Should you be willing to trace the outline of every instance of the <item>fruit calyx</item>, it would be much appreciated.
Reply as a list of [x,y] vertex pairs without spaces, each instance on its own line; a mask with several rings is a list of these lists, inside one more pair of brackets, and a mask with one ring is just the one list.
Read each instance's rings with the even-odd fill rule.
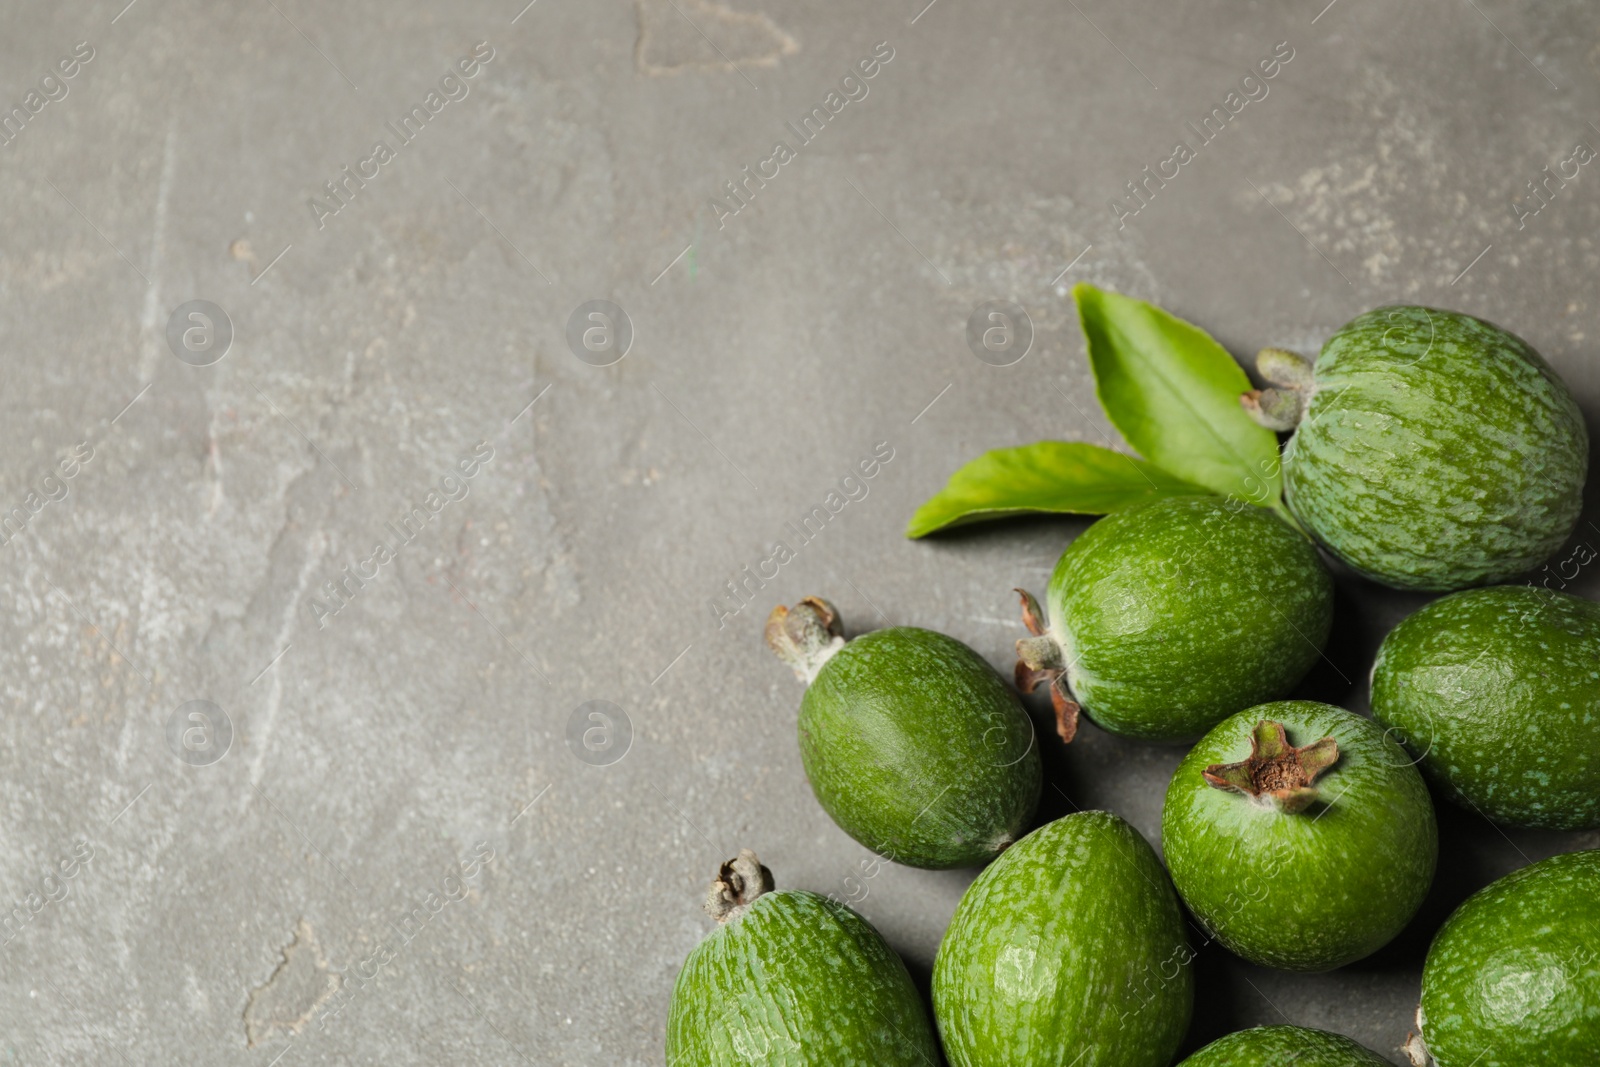
[[1428,1050],[1421,1034],[1424,1016],[1422,1008],[1419,1004],[1415,1020],[1416,1029],[1409,1033],[1406,1041],[1399,1050],[1404,1053],[1412,1067],[1436,1067],[1435,1062]]
[[1304,811],[1319,796],[1313,782],[1339,759],[1338,744],[1332,736],[1325,737],[1309,745],[1298,747],[1290,745],[1283,723],[1262,719],[1252,733],[1251,756],[1237,763],[1211,765],[1203,772],[1206,782],[1214,788],[1242,794],[1264,805],[1289,813]]
[[748,849],[741,849],[736,857],[721,864],[716,877],[709,888],[703,907],[706,912],[721,925],[736,918],[758,898],[774,890],[774,881],[771,871],[760,863],[755,853]]
[[1313,364],[1296,353],[1280,348],[1264,348],[1257,354],[1258,372],[1276,388],[1251,390],[1241,395],[1240,402],[1248,414],[1259,424],[1276,432],[1294,431],[1301,420],[1314,388]]
[[1041,683],[1048,683],[1057,722],[1057,732],[1064,743],[1070,743],[1075,736],[1081,707],[1073,698],[1066,680],[1066,661],[1061,642],[1046,629],[1037,599],[1025,590],[1014,589],[1020,595],[1024,625],[1033,636],[1016,641],[1017,661],[1013,676],[1017,687],[1022,693],[1032,693]]
[[802,683],[809,686],[823,666],[845,643],[837,609],[823,598],[807,596],[792,608],[779,605],[773,609],[765,625],[764,633],[767,644],[778,657],[788,664]]

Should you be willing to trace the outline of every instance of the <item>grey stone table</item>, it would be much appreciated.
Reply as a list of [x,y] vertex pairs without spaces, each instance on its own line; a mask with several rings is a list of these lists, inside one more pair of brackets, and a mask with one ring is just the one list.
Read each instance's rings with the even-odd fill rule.
[[[676,967],[707,927],[697,903],[714,865],[743,845],[757,849],[783,883],[852,898],[925,979],[942,929],[970,875],[875,866],[812,802],[792,736],[799,690],[758,638],[768,608],[814,592],[834,599],[853,630],[913,621],[958,635],[1004,669],[1019,629],[1011,586],[1038,586],[1083,521],[1022,521],[915,544],[900,535],[912,508],[979,450],[1047,437],[1106,442],[1067,288],[1082,279],[1162,302],[1244,355],[1269,342],[1307,350],[1353,314],[1386,301],[1430,302],[1484,315],[1523,333],[1560,369],[1592,417],[1600,408],[1595,291],[1600,173],[1574,159],[1600,140],[1600,12],[1579,0],[1276,0],[1261,2],[686,0],[319,4],[304,0],[14,3],[0,17],[0,351],[3,355],[0,791],[0,1061],[21,1063],[656,1064]],[[1526,859],[1600,842],[1595,835],[1510,834],[1446,811],[1442,876],[1414,929],[1374,959],[1329,976],[1283,976],[1204,952],[1194,1041],[1279,1019],[1340,1030],[1391,1056],[1406,1032],[1426,940],[1456,901]],[[1123,742],[1088,727],[1069,751],[1050,745],[1047,817],[1078,805],[1114,808],[1153,840],[1175,750]],[[1423,601],[1343,580],[1329,657],[1301,691],[1363,709],[1369,658],[1387,627]],[[979,361],[964,341],[971,310],[996,298],[1023,304],[1035,331],[1027,356],[1007,367]],[[1274,78],[1241,81],[1275,54]]]

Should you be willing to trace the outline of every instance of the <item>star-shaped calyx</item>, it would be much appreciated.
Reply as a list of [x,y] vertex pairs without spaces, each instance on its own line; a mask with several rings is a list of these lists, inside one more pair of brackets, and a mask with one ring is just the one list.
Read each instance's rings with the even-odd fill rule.
[[1317,798],[1316,779],[1339,760],[1338,744],[1331,735],[1301,748],[1290,745],[1283,723],[1262,719],[1253,730],[1251,755],[1241,762],[1208,766],[1203,776],[1211,787],[1242,794],[1258,802],[1289,813],[1301,812]]

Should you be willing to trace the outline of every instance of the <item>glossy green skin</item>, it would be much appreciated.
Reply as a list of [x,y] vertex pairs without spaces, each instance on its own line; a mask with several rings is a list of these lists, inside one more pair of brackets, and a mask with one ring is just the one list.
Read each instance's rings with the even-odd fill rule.
[[1182,1062],[1178,1067],[1391,1067],[1390,1063],[1349,1038],[1325,1031],[1286,1025],[1255,1028],[1231,1034],[1211,1043]]
[[1600,1063],[1600,849],[1555,856],[1512,873],[1473,895],[1451,916],[1434,940],[1425,962],[1419,1023],[1421,1035],[1437,1067],[1576,1067]]
[[[1163,811],[1163,848],[1173,881],[1195,917],[1230,951],[1257,964],[1295,971],[1326,971],[1369,955],[1396,936],[1419,908],[1432,882],[1438,849],[1435,813],[1425,784],[1406,751],[1370,720],[1328,704],[1286,700],[1249,709],[1219,724],[1188,753],[1171,779]],[[1288,813],[1206,783],[1202,772],[1212,764],[1237,762],[1251,755],[1251,732],[1262,719],[1284,723],[1291,745],[1304,746],[1331,735],[1339,745],[1339,760],[1315,781],[1320,799],[1301,812]]]
[[1051,578],[1048,597],[1049,627],[1064,649],[1069,687],[1090,718],[1109,732],[1148,740],[1191,741],[1233,712],[1287,694],[1318,658],[1331,626],[1334,583],[1310,542],[1271,512],[1218,497],[1172,497],[1102,517],[1066,549]]
[[937,1063],[936,1042],[925,1009],[902,961],[867,921],[845,906],[809,892],[785,891],[761,895],[744,911],[711,933],[691,952],[677,978],[667,1027],[666,1056],[668,1067],[720,1067],[737,1064],[772,1064],[784,1067],[925,1067]]
[[1432,782],[1455,801],[1501,824],[1560,829],[1600,827],[1600,603],[1530,586],[1502,586],[1459,593],[1435,601],[1401,622],[1382,642],[1372,675],[1373,716],[1406,741]]
[[1133,828],[1114,814],[1096,811],[1069,815],[1029,834],[981,873],[964,894],[939,948],[933,975],[933,1011],[951,1067],[1166,1067],[1185,1033],[1192,1008],[1193,980],[1183,918],[1175,893],[1152,849]]
[[1359,316],[1329,338],[1315,364],[1315,390],[1299,428],[1284,451],[1285,500],[1296,517],[1332,552],[1362,574],[1396,588],[1443,591],[1498,581],[1537,567],[1565,542],[1579,516],[1588,455],[1587,434],[1581,414],[1566,386],[1527,343],[1493,325],[1462,314],[1417,307],[1383,307]]
[[1042,783],[1041,766],[1032,723],[1013,692],[979,654],[952,638],[924,629],[897,627],[858,636],[830,657],[806,692],[798,723],[803,766],[821,805],[841,828],[866,847],[909,866],[937,869],[983,865],[1018,838],[1037,805]]

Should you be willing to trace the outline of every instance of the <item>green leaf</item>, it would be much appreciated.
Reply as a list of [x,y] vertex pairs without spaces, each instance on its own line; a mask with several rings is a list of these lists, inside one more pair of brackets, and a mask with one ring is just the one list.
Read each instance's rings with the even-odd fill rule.
[[947,527],[1029,513],[1106,514],[1143,501],[1205,492],[1138,458],[1086,443],[1045,441],[1025,446],[991,451],[966,464],[951,477],[944,489],[921,506],[908,524],[906,535],[914,539]]
[[1217,493],[1282,511],[1278,445],[1275,434],[1252,421],[1240,404],[1240,395],[1252,388],[1247,376],[1226,350],[1202,330],[1148,303],[1079,283],[1073,290],[1101,405],[1114,426],[1137,452],[1177,477]]

